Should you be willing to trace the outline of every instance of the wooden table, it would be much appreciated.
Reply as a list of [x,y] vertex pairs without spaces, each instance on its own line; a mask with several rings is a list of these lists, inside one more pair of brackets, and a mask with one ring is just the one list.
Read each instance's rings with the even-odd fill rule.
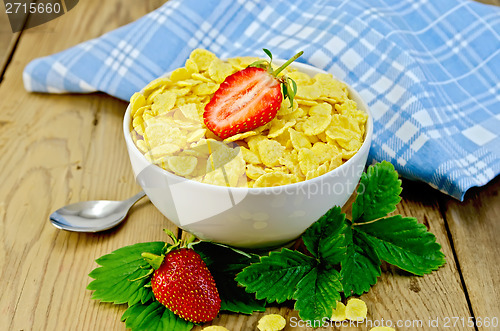
[[[0,184],[0,264],[2,289],[0,293],[0,326],[4,330],[126,330],[120,319],[125,307],[100,303],[90,299],[91,292],[85,289],[90,280],[88,273],[96,266],[95,259],[125,245],[165,239],[162,228],[176,229],[146,199],[135,206],[127,222],[114,230],[98,234],[79,234],[57,230],[48,222],[48,216],[54,209],[72,202],[96,199],[125,199],[140,190],[134,180],[121,131],[122,117],[127,104],[104,94],[76,95],[52,95],[28,93],[23,89],[22,70],[30,60],[60,51],[132,21],[160,6],[164,1],[107,0],[86,0],[61,18],[14,35],[10,30],[4,10],[0,13]],[[445,318],[500,318],[500,181],[498,177],[484,187],[471,190],[462,204],[420,183],[404,181],[403,201],[398,208],[398,213],[416,217],[435,233],[449,261],[444,268],[426,277],[413,277],[385,264],[377,286],[361,298],[368,304],[370,319],[412,322],[440,319],[441,326]],[[257,322],[264,314],[251,315],[221,314],[212,324],[225,326],[230,330],[256,330]],[[283,314],[287,319],[298,314],[287,306],[273,306],[265,312]],[[410,327],[400,329],[443,330],[447,328]],[[284,330],[301,329],[288,326]],[[488,1],[500,5],[500,0]]]

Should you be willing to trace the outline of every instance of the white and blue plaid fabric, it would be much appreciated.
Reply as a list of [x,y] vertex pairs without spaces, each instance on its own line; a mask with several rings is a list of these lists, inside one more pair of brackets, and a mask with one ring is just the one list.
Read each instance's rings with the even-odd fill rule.
[[270,49],[275,57],[288,58],[300,50],[304,51],[301,61],[326,70],[358,90],[372,110],[375,122],[373,143],[370,155],[370,161],[389,160],[404,177],[421,180],[461,201],[468,188],[485,184],[500,173],[500,8],[465,0],[359,0],[355,1],[325,0],[272,0],[170,0],[161,7],[133,23],[59,53],[32,61],[23,72],[26,90],[52,93],[101,91],[125,100],[162,73],[183,65],[193,48],[207,48],[222,58],[243,55],[263,55],[262,48]]

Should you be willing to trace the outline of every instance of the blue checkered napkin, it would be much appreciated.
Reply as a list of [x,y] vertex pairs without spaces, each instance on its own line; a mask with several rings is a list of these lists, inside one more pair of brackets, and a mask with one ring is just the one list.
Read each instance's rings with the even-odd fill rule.
[[463,0],[391,0],[325,1],[207,0],[170,0],[160,8],[131,24],[57,54],[35,60],[26,67],[23,78],[27,90],[43,92],[82,92],[103,91],[124,100],[162,73],[183,65],[191,50],[198,47],[209,49],[221,57],[245,55],[263,55],[261,48],[271,49],[275,57],[290,58],[298,49],[306,52],[299,60],[328,71],[357,89],[373,111],[375,123],[374,139],[370,156],[371,161],[390,160],[404,177],[423,181],[461,200],[468,188],[485,184],[500,173],[500,8]]

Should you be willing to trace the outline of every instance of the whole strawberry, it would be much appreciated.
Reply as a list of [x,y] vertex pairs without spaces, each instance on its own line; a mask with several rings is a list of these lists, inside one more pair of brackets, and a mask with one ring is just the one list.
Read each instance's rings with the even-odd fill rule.
[[201,323],[213,320],[217,315],[221,306],[221,302],[215,282],[205,263],[197,252],[189,248],[180,248],[169,252],[165,257],[162,264],[153,274],[151,283],[154,296],[158,301],[177,315],[189,321],[196,323]]
[[164,230],[173,241],[173,245],[165,245],[163,254],[159,256],[151,253],[146,252],[142,253],[142,257],[152,266],[151,272],[145,276],[149,276],[152,272],[151,285],[153,294],[157,301],[169,309],[175,314],[189,321],[196,323],[201,323],[213,320],[217,315],[221,307],[221,302],[217,288],[213,277],[200,255],[190,247],[192,242],[195,239],[193,235],[187,242],[178,239],[172,231],[166,229]]
[[[205,125],[215,134],[223,139],[236,134],[252,130],[269,122],[275,117],[284,97],[290,99],[291,106],[296,90],[296,84],[290,79],[282,76],[278,77],[279,73],[304,52],[300,52],[274,71],[270,61],[261,60],[254,63],[248,67],[229,76],[222,83],[205,107],[203,116]],[[272,55],[268,50],[264,50],[272,62]],[[292,82],[291,87],[288,82]]]

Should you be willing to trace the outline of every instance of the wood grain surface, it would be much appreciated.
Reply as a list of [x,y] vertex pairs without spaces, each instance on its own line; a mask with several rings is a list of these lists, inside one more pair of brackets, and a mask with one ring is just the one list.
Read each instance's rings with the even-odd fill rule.
[[466,292],[470,300],[471,310],[476,318],[481,319],[490,316],[498,316],[500,311],[500,197],[500,178],[498,177],[485,187],[473,189],[467,193],[465,202],[461,203],[454,200],[444,199],[443,206],[451,240],[459,266]]
[[[127,221],[115,229],[100,234],[79,234],[57,230],[48,222],[48,215],[57,208],[72,202],[99,199],[125,199],[141,189],[134,181],[120,127],[127,103],[100,93],[85,95],[50,95],[25,92],[22,80],[22,70],[32,59],[55,53],[133,21],[163,4],[164,0],[106,0],[81,0],[77,7],[56,20],[16,34],[12,34],[5,12],[0,13],[0,71],[3,76],[0,85],[0,225],[0,271],[2,287],[0,294],[0,330],[46,330],[55,331],[78,330],[126,330],[120,318],[126,307],[96,302],[90,299],[91,293],[86,287],[90,281],[88,273],[97,266],[95,259],[125,245],[165,239],[162,229],[179,230],[162,216],[146,198],[133,207]],[[494,330],[486,327],[464,327],[446,328],[442,326],[444,318],[500,318],[500,178],[496,179],[484,187],[470,190],[465,202],[458,202],[423,184],[404,180],[403,200],[396,213],[416,217],[435,234],[447,258],[447,264],[437,272],[424,277],[412,276],[396,268],[384,264],[382,276],[369,293],[362,296],[368,306],[368,319],[400,321],[413,324],[397,330]],[[290,304],[269,307],[265,313],[247,315],[223,313],[210,324],[224,326],[230,330],[257,330],[258,320],[266,313],[279,313],[289,320],[299,318]],[[440,318],[441,328],[428,328],[428,321]],[[310,328],[297,328],[288,323],[286,330],[314,330]],[[344,327],[339,330],[369,330],[364,324],[361,328]],[[484,1],[500,6],[500,0]],[[194,328],[200,331],[206,325]]]

